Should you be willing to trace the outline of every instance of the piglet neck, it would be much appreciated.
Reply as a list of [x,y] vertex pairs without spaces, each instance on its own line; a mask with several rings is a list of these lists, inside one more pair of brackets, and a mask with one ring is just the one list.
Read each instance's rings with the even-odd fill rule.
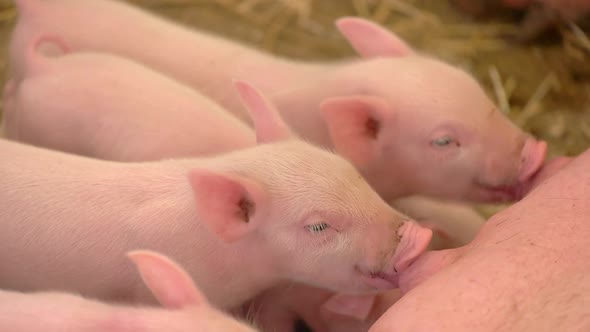
[[[276,283],[279,278],[272,264],[272,256],[262,246],[263,241],[258,240],[255,234],[249,234],[240,239],[230,242],[226,242],[212,231],[203,223],[199,221],[199,217],[193,203],[192,188],[187,184],[181,184],[186,192],[185,199],[189,201],[189,206],[178,220],[187,220],[195,226],[189,235],[191,240],[181,245],[179,240],[174,246],[174,251],[181,262],[193,262],[193,265],[186,265],[187,271],[195,278],[195,282],[203,289],[211,303],[219,308],[228,309],[238,306]],[[217,171],[231,171],[231,167],[224,169],[223,163],[227,166],[227,161],[232,160],[234,154],[221,158],[200,161],[199,167],[210,168]],[[170,161],[176,165],[176,175],[181,181],[185,181],[186,175],[196,166],[193,159]],[[182,229],[190,230],[190,226],[186,226]]]
[[210,278],[202,284],[208,284],[213,291],[209,297],[212,304],[225,309],[236,308],[265,290],[273,286],[280,280],[272,267],[271,259],[267,253],[260,249],[260,242],[245,238],[232,243],[226,243],[211,235],[205,239],[201,240],[204,248],[198,252],[207,253],[198,257],[203,264],[202,268],[214,272],[209,274]]

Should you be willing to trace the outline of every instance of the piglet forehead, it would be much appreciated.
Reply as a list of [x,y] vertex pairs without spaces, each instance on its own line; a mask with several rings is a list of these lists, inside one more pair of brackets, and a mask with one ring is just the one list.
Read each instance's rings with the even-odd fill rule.
[[417,112],[426,113],[433,117],[442,116],[455,118],[457,121],[463,117],[471,118],[485,116],[496,107],[477,80],[465,71],[438,60],[419,56],[405,60],[409,63],[401,71],[399,65],[387,65],[386,62],[395,60],[385,60],[376,66],[384,75],[373,78],[373,86],[381,96],[387,99],[395,111],[413,113]]
[[370,186],[359,172],[350,162],[335,154],[302,142],[288,141],[280,144],[274,149],[268,151],[270,155],[264,162],[266,166],[261,174],[269,184],[269,190],[273,192],[271,196],[279,198],[283,201],[301,201],[307,207],[305,213],[312,211],[321,211],[329,216],[347,218],[351,220],[372,220],[380,214],[387,212],[387,205]]

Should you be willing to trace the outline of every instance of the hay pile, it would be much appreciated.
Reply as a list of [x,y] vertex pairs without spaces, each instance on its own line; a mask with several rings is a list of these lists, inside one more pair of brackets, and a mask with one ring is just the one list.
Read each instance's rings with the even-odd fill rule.
[[[240,40],[271,52],[296,59],[317,60],[337,59],[354,55],[353,51],[337,33],[333,25],[334,19],[344,15],[354,15],[368,17],[390,28],[406,39],[419,50],[430,53],[469,70],[475,75],[510,118],[522,127],[550,143],[549,155],[562,154],[574,155],[590,147],[590,49],[590,42],[584,33],[572,26],[565,32],[563,41],[529,46],[517,46],[508,44],[499,36],[516,32],[518,28],[513,21],[505,19],[486,22],[474,22],[457,12],[444,0],[202,0],[126,0],[184,24],[212,31],[232,39]],[[0,72],[3,84],[6,69],[6,46],[16,13],[10,0],[0,0]]]

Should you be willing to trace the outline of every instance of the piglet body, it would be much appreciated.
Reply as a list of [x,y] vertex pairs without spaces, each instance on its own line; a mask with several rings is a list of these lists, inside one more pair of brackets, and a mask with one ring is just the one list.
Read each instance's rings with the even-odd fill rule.
[[182,332],[205,331],[254,332],[255,329],[228,316],[212,306],[184,270],[176,263],[169,258],[154,252],[144,251],[132,251],[129,256],[136,264],[146,285],[164,307],[162,309],[154,307],[135,307],[109,304],[63,292],[46,292],[28,293],[0,290],[0,331],[35,332],[42,331],[51,332],[75,331],[80,332],[116,332],[159,331]]
[[[477,82],[466,72],[415,51],[395,34],[362,19],[344,18],[337,22],[338,28],[364,59],[337,63],[304,63],[287,60],[211,35],[187,29],[123,3],[109,0],[84,1],[70,0],[17,0],[19,16],[10,47],[14,80],[25,75],[28,64],[24,55],[29,44],[41,33],[60,35],[73,51],[101,51],[128,57],[173,77],[208,96],[248,123],[247,111],[231,91],[231,81],[234,77],[251,80],[272,98],[285,120],[300,136],[322,146],[332,147],[354,164],[373,187],[387,201],[402,196],[414,194],[479,201],[503,201],[521,198],[519,188],[542,166],[547,144],[535,140],[511,123],[495,106]],[[163,43],[154,43],[154,38]]]
[[[389,207],[370,187],[350,163],[335,155],[295,139],[266,100],[250,85],[240,82],[235,85],[257,124],[256,139],[261,145],[212,158],[168,160],[144,163],[119,163],[95,160],[1,140],[0,153],[7,162],[0,165],[2,185],[0,227],[0,259],[13,267],[0,271],[0,288],[27,291],[49,289],[74,291],[86,296],[109,300],[149,302],[149,295],[135,288],[136,279],[120,258],[125,251],[140,247],[176,255],[214,304],[225,309],[237,306],[280,281],[289,280],[337,291],[364,292],[397,287],[397,276],[428,246],[432,232],[411,222],[402,222],[407,218]],[[350,228],[345,237],[338,232]],[[235,278],[234,271],[241,271],[240,278]]]
[[[252,129],[232,116],[211,100],[175,81],[130,60],[106,54],[91,54],[75,53],[64,55],[68,47],[56,38],[45,37],[32,44],[27,55],[27,73],[22,80],[9,82],[5,94],[5,137],[34,145],[97,158],[118,161],[143,161],[174,157],[209,156],[256,145]],[[43,54],[43,48],[55,50],[50,55]]]

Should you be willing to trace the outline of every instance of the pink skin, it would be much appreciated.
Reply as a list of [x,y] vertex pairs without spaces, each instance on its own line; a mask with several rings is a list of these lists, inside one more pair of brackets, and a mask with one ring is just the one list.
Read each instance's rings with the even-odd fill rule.
[[79,332],[154,332],[158,331],[181,332],[208,331],[255,332],[254,328],[223,313],[211,305],[183,268],[170,259],[158,253],[147,251],[133,251],[127,255],[134,263],[144,283],[158,301],[165,308],[135,307],[108,304],[63,292],[25,293],[0,290],[0,331],[35,332],[41,331],[50,332],[74,331]]
[[[251,129],[209,99],[165,76],[134,62],[113,55],[94,53],[67,53],[67,46],[56,37],[45,36],[33,42],[25,57],[27,64],[27,74],[19,81],[9,81],[5,92],[5,138],[57,150],[103,159],[118,161],[139,161],[192,156],[204,157],[254,146],[256,141]],[[62,52],[50,57],[41,52],[50,46]]]
[[[397,287],[397,274],[427,248],[432,232],[419,226],[391,208],[374,192],[352,165],[341,157],[310,145],[292,135],[273,107],[256,89],[244,82],[235,82],[236,89],[251,113],[255,124],[258,146],[210,158],[169,160],[145,163],[117,163],[92,159],[1,140],[0,151],[9,162],[0,164],[2,187],[11,189],[0,192],[0,259],[13,268],[0,270],[0,287],[13,290],[32,291],[43,289],[67,290],[100,299],[149,303],[152,297],[146,292],[133,286],[137,281],[129,267],[119,258],[124,252],[140,247],[175,255],[197,282],[214,305],[226,309],[237,307],[260,292],[286,280],[335,291],[364,293]],[[235,271],[248,271],[235,278]],[[38,220],[51,227],[39,227]]]
[[[363,59],[334,63],[302,63],[279,58],[228,40],[184,28],[123,3],[105,0],[98,1],[56,0],[51,1],[17,0],[19,19],[10,45],[12,75],[17,78],[25,74],[27,65],[22,55],[39,33],[60,35],[74,51],[103,51],[124,56],[150,66],[200,91],[248,123],[247,112],[231,89],[231,78],[242,77],[252,80],[276,103],[285,121],[302,137],[319,145],[334,148],[353,163],[382,197],[387,200],[416,193],[440,197],[491,202],[519,199],[519,189],[545,160],[545,144],[537,141],[512,124],[497,108],[471,76],[463,71],[415,51],[395,34],[365,20],[346,17],[337,21],[337,27]],[[152,42],[155,35],[164,45]]]
[[553,176],[547,174],[542,182],[521,201],[491,218],[471,244],[461,248],[429,253],[417,260],[400,279],[400,285],[405,295],[383,315],[370,330],[371,332],[390,331],[517,331],[587,331],[590,327],[587,312],[587,296],[590,292],[590,253],[588,249],[590,204],[590,149],[573,160],[558,160],[552,168]]
[[[253,318],[264,331],[277,331],[294,332],[294,322],[299,319],[304,321],[314,332],[356,332],[367,331],[401,296],[399,289],[382,292],[376,295],[360,296],[352,296],[344,294],[338,294],[325,290],[298,284],[286,284],[272,289],[259,296],[247,306],[244,316]],[[455,248],[466,245],[473,239],[486,220],[470,208],[460,203],[440,202],[422,197],[410,197],[394,201],[395,208],[411,216],[422,225],[433,229],[433,238],[429,245],[429,250],[439,250]]]

